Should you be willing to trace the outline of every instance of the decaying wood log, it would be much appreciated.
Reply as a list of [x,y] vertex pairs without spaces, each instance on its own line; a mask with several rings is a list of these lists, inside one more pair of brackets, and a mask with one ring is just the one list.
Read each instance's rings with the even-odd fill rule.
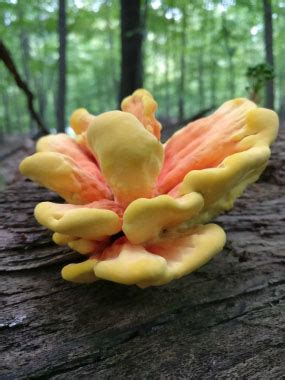
[[285,207],[284,170],[285,166],[284,137],[274,146],[274,153],[268,169],[258,183],[252,186],[236,204],[235,209],[217,220],[227,231],[228,241],[224,251],[200,270],[180,280],[161,287],[142,290],[134,286],[123,286],[102,281],[91,285],[78,285],[65,282],[60,278],[60,270],[63,264],[79,258],[71,250],[53,245],[48,232],[37,224],[33,217],[33,207],[41,200],[57,200],[56,196],[27,181],[20,181],[3,191],[0,198],[2,227],[0,231],[1,281],[0,289],[2,301],[1,314],[1,371],[3,379],[39,378],[70,379],[165,379],[282,379],[285,372],[285,322],[285,233],[284,229]]

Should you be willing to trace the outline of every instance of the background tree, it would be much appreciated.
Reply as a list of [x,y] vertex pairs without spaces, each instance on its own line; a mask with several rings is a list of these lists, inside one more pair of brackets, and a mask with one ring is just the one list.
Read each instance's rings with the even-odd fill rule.
[[67,34],[66,25],[66,0],[59,0],[59,10],[58,25],[59,47],[59,57],[58,80],[57,108],[57,132],[65,132],[65,112],[66,90],[66,38]]
[[[265,51],[265,55],[266,61],[271,67],[274,73],[274,65],[273,42],[273,36],[272,13],[272,9],[271,0],[263,0],[264,18],[264,35]],[[274,83],[273,78],[267,82],[266,87],[266,106],[269,108],[274,109]]]
[[131,94],[134,90],[143,86],[143,75],[142,52],[142,47],[144,32],[143,27],[146,21],[142,18],[145,13],[142,12],[140,0],[121,0],[121,49],[122,53],[121,60],[121,73],[120,92],[119,99],[120,101],[125,97]]
[[[140,27],[133,26],[135,34],[143,43],[139,54],[128,45],[127,49],[132,59],[139,56],[140,70],[134,70],[141,74],[132,78],[144,78],[143,85],[152,92],[159,103],[158,116],[165,122],[175,124],[181,116],[182,108],[185,120],[226,100],[231,96],[248,96],[246,71],[248,67],[255,66],[265,61],[264,24],[264,12],[263,1],[257,0],[155,0],[130,1],[132,7],[139,5],[139,10],[132,14],[132,22]],[[117,108],[121,82],[124,87],[131,77],[126,69],[123,74],[125,79],[121,81],[121,2],[116,0],[69,0],[66,4],[66,28],[68,32],[68,43],[66,47],[66,79],[68,86],[64,115],[68,116],[76,107],[85,107],[95,114]],[[0,36],[8,45],[19,73],[35,96],[34,105],[44,123],[53,133],[58,125],[57,115],[59,94],[59,36],[58,32],[59,0],[40,1],[36,0],[1,0],[0,5]],[[27,110],[25,95],[19,90],[5,66],[0,63],[0,128],[5,134],[30,133],[32,129],[30,116]],[[276,0],[271,4],[274,27],[274,93],[276,109],[285,108],[285,78],[284,63],[285,5],[284,0]],[[132,44],[133,32],[129,32],[124,42]],[[125,92],[128,93],[142,84],[138,82]],[[223,19],[227,30],[226,36],[222,33]],[[260,104],[264,106],[264,97],[260,96]],[[259,92],[263,94],[265,87],[264,82]],[[184,12],[188,17],[184,26]],[[69,123],[60,122],[67,128]],[[183,97],[180,90],[183,85]]]

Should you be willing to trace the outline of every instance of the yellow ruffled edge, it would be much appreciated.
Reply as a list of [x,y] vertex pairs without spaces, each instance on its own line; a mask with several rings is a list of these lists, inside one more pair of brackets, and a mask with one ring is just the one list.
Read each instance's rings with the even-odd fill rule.
[[158,107],[157,103],[154,99],[150,92],[144,89],[138,89],[131,95],[122,100],[121,109],[126,112],[132,112],[128,110],[132,103],[138,99],[142,102],[143,114],[146,120],[147,120],[147,124],[143,123],[146,129],[155,135],[160,140],[160,132],[162,128],[161,124],[155,117],[155,113]]
[[163,195],[150,199],[138,199],[132,202],[125,211],[123,219],[123,231],[130,242],[134,244],[141,244],[154,239],[158,238],[168,230],[197,215],[202,208],[204,203],[201,195],[196,193],[192,193],[176,199],[168,195]]
[[[71,144],[76,144],[76,141],[66,134],[64,133],[57,133],[59,134],[52,135],[52,134],[44,136],[39,139],[36,144],[36,152],[56,152],[60,153],[59,148],[61,144],[67,145],[67,147]],[[74,148],[74,146],[71,147]]]
[[136,199],[144,197],[151,198],[154,190],[157,178],[161,170],[164,156],[163,146],[152,134],[147,131],[139,120],[131,113],[119,111],[110,111],[97,116],[88,130],[87,135],[88,144],[99,164],[101,171],[115,198],[121,205],[126,206]]
[[89,255],[100,252],[107,246],[109,242],[108,238],[94,240],[86,239],[70,235],[63,234],[56,232],[54,232],[52,238],[54,242],[58,245],[67,245],[73,250],[83,255]]
[[235,135],[234,138],[238,143],[242,151],[231,155],[224,159],[218,167],[200,170],[194,170],[186,175],[179,189],[180,196],[193,192],[198,192],[203,196],[204,202],[204,207],[200,215],[189,222],[191,224],[206,222],[221,212],[231,209],[236,198],[241,195],[247,186],[257,180],[267,165],[270,154],[270,150],[269,146],[276,138],[278,131],[278,118],[275,112],[266,109],[259,108],[248,111],[246,127]]
[[[127,243],[122,246],[119,254],[117,258],[102,261],[94,259],[90,259],[82,263],[76,264],[70,264],[64,267],[62,271],[62,277],[66,280],[79,283],[84,282],[93,282],[99,279],[103,279],[126,285],[131,285],[135,284],[142,288],[154,286],[162,285],[186,275],[194,271],[206,263],[222,249],[225,243],[226,239],[224,231],[218,226],[214,224],[209,224],[204,226],[196,226],[185,235],[175,239],[174,246],[177,251],[176,257],[171,260],[167,260],[162,256],[151,253],[147,249],[142,246]],[[165,244],[162,239],[161,244]]]
[[39,152],[25,158],[20,164],[19,169],[22,174],[30,179],[51,190],[56,192],[68,202],[76,204],[84,203],[80,196],[82,186],[76,177],[79,175],[79,171],[75,163],[68,156],[55,152]]
[[[266,115],[257,114],[252,111],[249,115],[249,121],[248,126],[253,129],[248,131],[256,135],[242,136],[242,141],[238,144],[243,144],[245,149],[253,144],[257,145],[247,150],[230,156],[225,159],[220,167],[212,169],[208,169],[192,172],[187,175],[184,181],[190,179],[191,186],[201,187],[205,189],[209,188],[209,183],[211,188],[216,190],[216,196],[219,190],[225,190],[227,184],[233,185],[231,178],[233,177],[236,182],[240,182],[238,186],[234,187],[229,193],[219,199],[215,204],[212,199],[212,204],[209,210],[205,210],[201,218],[199,218],[204,221],[211,217],[222,209],[226,209],[232,207],[233,201],[244,189],[248,184],[256,180],[266,165],[270,152],[269,148],[265,145],[273,141],[275,137],[273,132],[277,133],[277,127],[278,121],[274,124],[271,120],[267,118],[269,128],[265,129]],[[142,247],[136,249],[136,257],[143,258],[140,265],[135,259],[135,263],[130,261],[133,255],[133,246],[124,247],[118,258],[112,260],[101,261],[95,279],[98,277],[109,279],[112,281],[129,284],[136,283],[143,287],[153,285],[159,285],[177,277],[171,277],[169,270],[163,272],[162,280],[154,280],[161,276],[158,273],[158,261],[161,263],[163,257],[151,254]],[[92,273],[91,268],[97,260],[89,259],[86,264],[72,264],[72,273],[75,271],[77,278],[76,282],[90,282],[94,280]],[[118,274],[114,274],[116,280],[112,279],[112,274],[108,273],[108,269],[113,270],[109,262],[110,261],[114,264],[113,260],[117,260],[114,265],[121,269],[126,265],[126,261],[130,260],[129,269],[135,271],[124,280]],[[152,259],[147,261],[148,265],[154,264],[147,276],[143,271],[145,254],[151,255]],[[80,265],[80,268],[86,268],[78,274],[75,269],[76,265]],[[209,195],[202,192],[205,199],[206,206],[209,201]],[[78,241],[79,246],[87,243],[82,238],[82,242]],[[237,134],[236,138],[239,142],[241,136]],[[106,268],[101,264],[108,263]],[[268,116],[268,109],[261,112],[266,112]],[[140,275],[145,279],[139,280]],[[256,124],[256,117],[260,119]],[[189,182],[187,192],[195,190],[189,190]],[[82,249],[82,253],[89,250]],[[141,274],[136,271],[140,268]],[[157,211],[160,207],[158,201]],[[198,172],[199,176],[194,180]],[[174,273],[180,273],[177,269]],[[198,206],[194,201],[193,205]],[[70,240],[68,244],[73,243]],[[151,200],[142,200],[145,201],[153,201]],[[259,125],[263,125],[262,129]],[[260,131],[262,135],[260,139]],[[196,219],[196,223],[200,220]],[[156,257],[160,257],[159,261]],[[103,266],[103,274],[101,273]],[[68,275],[64,275],[67,279]],[[196,269],[194,264],[193,268]]]
[[122,223],[121,218],[114,212],[110,210],[82,207],[78,206],[75,208],[67,210],[63,207],[67,205],[55,204],[51,202],[42,202],[35,207],[35,218],[40,224],[59,234],[55,236],[56,241],[62,243],[70,243],[73,245],[77,243],[71,243],[76,238],[82,238],[86,240],[102,240],[121,231]]
[[88,112],[85,108],[77,108],[72,114],[70,118],[70,125],[71,127],[77,135],[79,135],[87,131],[89,127],[92,122],[96,117]]

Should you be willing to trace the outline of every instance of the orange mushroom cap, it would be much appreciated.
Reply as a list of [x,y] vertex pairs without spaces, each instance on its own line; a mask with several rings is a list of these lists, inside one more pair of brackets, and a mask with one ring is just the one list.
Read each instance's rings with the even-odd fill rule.
[[35,209],[35,216],[38,222],[53,231],[53,239],[56,244],[68,246],[88,258],[85,262],[65,266],[62,271],[63,279],[80,283],[103,279],[128,285],[136,284],[142,288],[153,285],[162,285],[186,275],[202,266],[221,250],[225,243],[225,233],[218,225],[208,223],[215,215],[230,209],[247,186],[257,180],[267,164],[270,154],[270,146],[276,137],[278,129],[278,116],[272,111],[257,107],[252,101],[240,98],[226,102],[212,115],[189,124],[175,134],[163,145],[159,142],[161,126],[155,117],[157,104],[150,93],[140,88],[122,102],[122,111],[110,111],[97,116],[91,115],[86,109],[79,109],[72,114],[71,125],[77,135],[75,140],[65,134],[51,135],[40,139],[37,145],[37,153],[23,160],[19,170],[29,178],[58,193],[68,204],[42,202]]

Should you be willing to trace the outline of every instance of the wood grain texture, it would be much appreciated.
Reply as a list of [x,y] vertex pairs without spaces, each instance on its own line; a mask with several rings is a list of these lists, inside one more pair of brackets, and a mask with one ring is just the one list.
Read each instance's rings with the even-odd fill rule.
[[218,222],[225,228],[228,238],[224,251],[197,272],[180,280],[161,287],[142,290],[134,286],[123,286],[102,281],[91,285],[78,285],[65,282],[60,278],[60,270],[63,264],[81,258],[69,249],[58,247],[51,242],[51,234],[37,224],[33,217],[33,209],[37,202],[44,200],[57,200],[56,196],[27,181],[19,181],[0,194],[1,224],[0,234],[1,308],[1,379],[41,378],[60,379],[181,379],[282,379],[285,372],[285,264],[285,233],[284,229],[285,207],[284,170],[285,166],[284,135],[275,145],[270,165],[258,183],[250,187],[231,212],[218,218]]

